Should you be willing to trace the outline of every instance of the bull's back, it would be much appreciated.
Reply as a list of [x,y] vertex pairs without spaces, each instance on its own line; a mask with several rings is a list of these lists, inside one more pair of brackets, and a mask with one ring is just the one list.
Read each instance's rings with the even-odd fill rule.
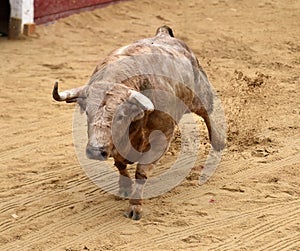
[[[131,88],[141,91],[148,89],[162,90],[170,92],[174,94],[191,108],[191,100],[197,100],[196,105],[202,105],[201,103],[208,108],[212,103],[213,97],[207,96],[211,92],[209,83],[206,75],[199,64],[197,59],[193,53],[184,42],[169,35],[163,32],[159,32],[155,37],[143,39],[129,45],[120,48],[110,53],[97,67],[93,75],[91,82],[97,82],[101,81],[115,83],[121,83]],[[206,96],[202,103],[198,99],[194,99],[195,94],[200,97],[204,93]]]

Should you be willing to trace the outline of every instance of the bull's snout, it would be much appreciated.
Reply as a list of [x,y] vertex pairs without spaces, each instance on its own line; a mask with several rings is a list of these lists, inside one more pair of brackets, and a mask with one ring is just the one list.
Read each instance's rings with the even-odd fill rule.
[[87,158],[91,159],[100,160],[108,160],[106,159],[110,156],[109,155],[108,147],[96,147],[89,145],[87,145],[86,150],[86,154]]

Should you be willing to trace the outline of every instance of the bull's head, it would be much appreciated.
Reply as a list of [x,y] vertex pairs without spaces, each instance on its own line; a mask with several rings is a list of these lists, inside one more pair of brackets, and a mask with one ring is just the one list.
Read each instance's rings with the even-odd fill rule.
[[[150,99],[141,93],[131,89],[121,84],[115,84],[117,85],[101,83],[95,86],[89,85],[58,93],[58,84],[56,81],[53,91],[53,98],[57,101],[64,101],[68,103],[76,102],[80,105],[81,111],[86,113],[87,117],[88,131],[88,141],[86,149],[86,154],[89,159],[106,160],[109,156],[113,156],[115,151],[115,147],[112,134],[112,128],[118,128],[119,138],[122,138],[124,133],[128,132],[128,128],[130,123],[141,119],[145,116],[145,112],[151,112],[154,110],[154,106]],[[115,141],[118,137],[114,137]]]

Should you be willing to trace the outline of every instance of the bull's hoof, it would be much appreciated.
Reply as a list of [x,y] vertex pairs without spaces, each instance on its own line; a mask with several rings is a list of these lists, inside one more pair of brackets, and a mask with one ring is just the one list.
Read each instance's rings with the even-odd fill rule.
[[131,218],[133,220],[140,220],[142,216],[142,215],[141,213],[137,213],[133,211],[129,212],[125,212],[124,215],[126,218]]
[[140,220],[142,216],[142,209],[141,205],[134,205],[130,206],[128,210],[124,213],[124,215],[126,218],[130,218],[134,220]]

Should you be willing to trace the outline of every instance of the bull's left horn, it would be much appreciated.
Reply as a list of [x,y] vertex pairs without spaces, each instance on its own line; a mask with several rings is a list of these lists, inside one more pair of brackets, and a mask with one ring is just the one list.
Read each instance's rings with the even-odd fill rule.
[[141,93],[134,90],[130,90],[129,92],[130,94],[129,101],[133,101],[134,100],[138,102],[143,108],[144,109],[150,111],[154,111],[154,106],[151,100],[147,97]]
[[53,91],[52,93],[54,100],[59,101],[66,101],[67,103],[76,102],[78,97],[80,96],[85,86],[80,87],[71,89],[69,90],[64,91],[59,93],[58,90],[58,82],[56,81],[54,85]]

